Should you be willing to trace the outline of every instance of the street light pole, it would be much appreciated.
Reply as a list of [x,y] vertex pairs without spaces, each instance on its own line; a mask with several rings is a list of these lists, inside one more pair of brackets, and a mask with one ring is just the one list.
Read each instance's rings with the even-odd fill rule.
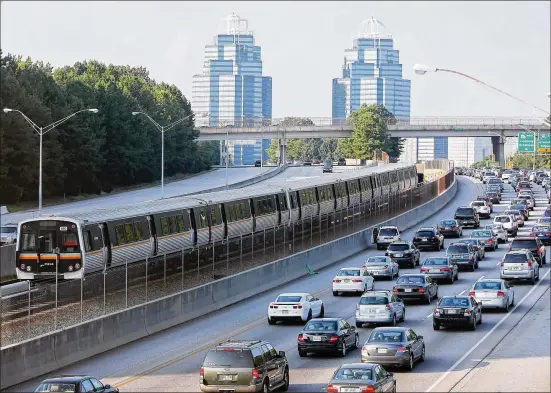
[[86,109],[78,111],[45,127],[40,127],[36,125],[33,121],[22,112],[16,109],[4,108],[3,111],[4,113],[15,112],[19,113],[31,126],[39,136],[39,203],[39,217],[41,213],[43,203],[42,198],[43,193],[42,186],[42,181],[43,177],[42,172],[43,146],[43,135],[44,135],[59,125],[65,122],[76,115],[82,112],[87,112],[98,113],[98,109]]
[[447,72],[459,75],[469,79],[485,86],[497,92],[505,95],[529,106],[535,109],[545,113],[549,115],[550,112],[540,108],[520,98],[514,96],[506,92],[492,86],[476,78],[458,71],[448,69],[432,67],[420,64],[415,64],[413,68],[414,72],[419,75],[423,75],[429,72],[439,72],[437,71]]
[[[155,126],[161,133],[161,177],[161,199],[164,198],[164,133],[194,115],[193,113],[170,124],[166,126],[162,126],[148,115],[147,113],[141,112],[137,112],[132,112],[132,115],[135,116],[140,114],[146,116]],[[209,113],[205,113],[202,117],[207,117]]]

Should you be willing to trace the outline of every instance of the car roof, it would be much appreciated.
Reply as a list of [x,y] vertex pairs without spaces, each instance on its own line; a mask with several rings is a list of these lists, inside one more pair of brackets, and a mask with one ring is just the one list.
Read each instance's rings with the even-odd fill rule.
[[468,299],[471,297],[468,295],[443,295],[440,300],[447,298],[459,298]]
[[529,252],[529,250],[525,248],[523,248],[521,249],[508,251],[506,254],[520,254],[520,253],[524,254],[528,252]]
[[374,368],[377,364],[373,363],[346,363],[341,365],[340,364],[339,368],[355,368],[366,369],[370,369]]
[[329,317],[327,318],[314,318],[310,320],[310,322],[315,321],[335,322],[339,321],[340,320],[344,318],[333,317]]
[[309,293],[282,293],[277,297],[282,296],[306,296],[311,294]]
[[435,230],[435,228],[431,227],[422,227],[418,229],[418,231],[425,230]]
[[376,296],[383,294],[385,295],[389,295],[392,293],[391,290],[376,290],[374,291],[370,291],[363,293],[361,297],[365,297]]
[[412,276],[419,276],[426,277],[426,275],[422,273],[404,273],[399,276],[399,278],[403,277]]
[[517,237],[513,239],[513,242],[517,240],[524,240],[522,241],[529,240],[536,240],[536,238],[532,237]]
[[61,383],[63,382],[68,383],[77,383],[85,379],[90,378],[96,378],[86,375],[58,375],[60,376],[55,376],[44,380],[42,383],[52,383],[56,382]]
[[479,282],[501,282],[505,281],[503,279],[495,278],[483,278],[478,280],[474,283]]
[[381,229],[397,229],[397,226],[381,226],[380,230]]
[[404,327],[396,326],[397,327],[389,326],[384,326],[382,327],[377,327],[372,330],[372,332],[379,330],[394,331],[398,331],[403,332],[409,330],[409,328],[408,327]]
[[359,267],[356,266],[352,267],[343,267],[339,269],[339,271],[342,270],[351,270],[353,269],[358,270],[362,270],[363,268],[364,267]]

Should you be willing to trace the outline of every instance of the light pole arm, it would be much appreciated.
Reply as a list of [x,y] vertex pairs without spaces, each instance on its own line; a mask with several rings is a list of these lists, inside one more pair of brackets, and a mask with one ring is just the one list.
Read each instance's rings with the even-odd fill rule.
[[533,108],[545,113],[549,114],[551,113],[534,105],[520,98],[514,96],[506,92],[492,86],[478,79],[466,74],[453,70],[440,68],[436,68],[436,72],[440,71],[452,73],[465,77],[483,85],[491,89],[507,96],[516,100],[532,107]]
[[41,128],[38,126],[28,117],[22,112],[14,109],[11,111],[19,113],[33,128],[39,135],[41,132]]
[[47,126],[43,127],[43,132],[41,133],[45,134],[53,129],[59,125],[65,122],[79,113],[89,111],[88,109],[84,109],[76,112],[70,115],[51,124]]
[[164,131],[162,132],[165,132],[169,130],[177,125],[191,117],[194,114],[191,114],[187,116],[172,123],[164,127]]
[[163,132],[163,127],[147,114],[148,113],[142,112],[135,112],[132,114],[140,114],[146,116],[150,121],[150,122],[156,126],[160,132]]

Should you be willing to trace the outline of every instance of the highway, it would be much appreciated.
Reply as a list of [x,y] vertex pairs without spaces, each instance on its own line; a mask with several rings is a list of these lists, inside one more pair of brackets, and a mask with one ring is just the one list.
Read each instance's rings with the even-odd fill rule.
[[[298,357],[296,340],[303,324],[269,326],[266,319],[267,306],[279,293],[308,291],[324,301],[326,317],[343,317],[353,324],[358,295],[333,297],[331,293],[331,279],[340,267],[358,266],[369,256],[384,253],[370,249],[323,270],[317,275],[303,278],[193,321],[83,361],[51,374],[93,374],[104,382],[119,387],[121,392],[154,391],[199,391],[199,369],[206,350],[217,343],[230,338],[243,339],[262,339],[270,341],[276,349],[285,351],[290,365],[290,392],[323,392],[334,370],[343,363],[359,361],[360,350],[349,351],[345,359],[327,356],[311,356],[303,358]],[[424,336],[426,347],[426,362],[417,364],[412,372],[394,370],[397,381],[397,390],[401,392],[478,390],[473,369],[489,362],[483,360],[495,349],[499,352],[501,339],[515,342],[534,334],[534,330],[515,329],[516,325],[530,317],[523,318],[541,298],[548,311],[550,279],[549,275],[550,253],[548,248],[547,264],[540,271],[541,280],[535,285],[519,283],[514,284],[516,307],[508,313],[486,311],[483,315],[483,321],[476,331],[449,329],[433,331],[431,317],[436,301],[431,304],[406,303],[406,321],[399,325],[411,327],[418,335]],[[501,244],[497,251],[489,251],[476,272],[460,272],[459,280],[452,284],[439,284],[439,296],[465,293],[476,280],[482,277],[499,279],[499,263],[508,246]],[[456,207],[467,204],[482,192],[481,185],[470,179],[458,175],[459,189],[457,195],[449,205],[415,228],[403,233],[403,238],[410,240],[416,228],[423,226],[433,226],[441,219],[452,218]],[[524,373],[516,368],[493,368],[494,372],[484,376],[488,390],[514,373]],[[538,205],[530,218],[519,232],[519,237],[528,233],[536,218],[541,215],[546,205],[542,187],[535,186]],[[549,368],[547,372],[531,373],[530,391],[549,391]],[[10,388],[10,391],[33,391],[45,376]],[[494,214],[504,210],[508,202],[513,196],[512,188],[507,184],[502,204],[494,206]],[[525,348],[518,357],[544,356],[548,361],[549,353],[545,356],[538,350],[530,351]],[[375,289],[391,289],[393,281],[376,281]],[[497,353],[506,360],[518,355],[510,348]],[[549,342],[549,330],[538,329],[539,340]],[[364,342],[372,329],[364,326],[360,331],[360,342]],[[434,252],[422,252],[422,257],[442,255],[444,251]],[[415,269],[401,269],[400,273],[419,272]],[[484,225],[492,220],[481,220]],[[465,238],[470,232],[464,229]],[[488,381],[490,375],[496,382]],[[454,240],[446,239],[446,245]],[[533,339],[531,345],[538,345]]]
[[[69,213],[74,213],[93,209],[110,207],[119,205],[136,203],[160,198],[161,189],[159,185],[141,189],[119,193],[112,195],[102,196],[90,199],[47,207],[43,207],[42,212],[45,215]],[[226,183],[226,173],[225,169],[217,169],[201,175],[178,181],[165,184],[164,189],[165,198],[222,186]],[[229,184],[233,184],[259,176],[264,172],[268,171],[274,167],[247,167],[243,168],[229,168],[228,177]],[[27,211],[11,213],[2,215],[2,223],[16,223],[22,220],[30,218],[38,214],[38,209],[27,210]]]

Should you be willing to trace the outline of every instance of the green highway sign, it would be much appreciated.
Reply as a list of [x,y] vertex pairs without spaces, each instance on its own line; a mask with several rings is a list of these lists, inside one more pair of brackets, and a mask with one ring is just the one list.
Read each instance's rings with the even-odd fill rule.
[[546,153],[551,152],[551,133],[549,132],[542,132],[538,134],[537,152],[542,153]]
[[534,133],[525,132],[523,133],[519,133],[518,136],[518,144],[517,148],[518,152],[534,152]]

